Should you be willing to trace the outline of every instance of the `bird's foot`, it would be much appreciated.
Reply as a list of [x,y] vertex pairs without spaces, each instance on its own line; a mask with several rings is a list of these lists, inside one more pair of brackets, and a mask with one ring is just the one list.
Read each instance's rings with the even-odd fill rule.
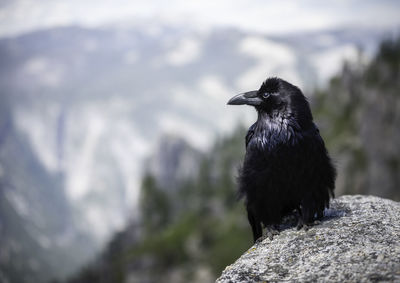
[[312,226],[319,225],[322,223],[320,220],[315,220],[312,224]]
[[275,225],[270,225],[266,227],[266,231],[265,235],[262,236],[258,238],[255,242],[256,244],[260,243],[266,239],[268,238],[269,239],[272,241],[274,236],[280,234],[280,231],[279,231],[277,226]]
[[280,231],[279,231],[277,226],[275,225],[268,225],[266,228],[266,233],[264,237],[267,238],[267,237],[272,241],[274,236],[280,234]]
[[320,220],[316,220],[313,222],[309,223],[305,223],[303,219],[301,218],[299,218],[298,220],[297,227],[296,225],[297,230],[304,229],[306,231],[307,231],[312,227],[316,225],[322,224]]
[[265,236],[262,236],[258,238],[255,242],[255,244],[258,244],[262,242],[265,238]]

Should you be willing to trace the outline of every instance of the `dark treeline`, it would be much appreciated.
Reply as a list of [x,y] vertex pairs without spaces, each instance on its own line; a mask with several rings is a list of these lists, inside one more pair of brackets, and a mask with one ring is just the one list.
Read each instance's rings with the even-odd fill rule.
[[393,199],[400,200],[400,91],[400,39],[383,41],[375,58],[368,65],[345,63],[342,72],[331,80],[328,89],[316,91],[313,109],[329,148],[336,161],[338,169],[337,194],[370,194]]

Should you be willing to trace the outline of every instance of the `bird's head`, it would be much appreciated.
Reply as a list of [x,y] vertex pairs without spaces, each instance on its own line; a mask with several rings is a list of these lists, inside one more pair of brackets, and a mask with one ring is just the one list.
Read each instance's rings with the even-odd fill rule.
[[277,117],[290,117],[296,119],[297,122],[304,122],[304,123],[312,121],[312,114],[307,100],[299,88],[279,78],[267,78],[258,90],[250,91],[236,95],[228,101],[227,105],[250,105],[255,107],[259,114],[266,115],[272,118]]

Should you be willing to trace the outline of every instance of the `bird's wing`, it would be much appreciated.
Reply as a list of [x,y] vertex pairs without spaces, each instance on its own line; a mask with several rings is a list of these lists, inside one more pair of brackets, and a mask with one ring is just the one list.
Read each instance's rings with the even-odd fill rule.
[[246,149],[250,141],[254,134],[254,129],[255,125],[252,125],[249,129],[246,135],[245,141],[246,145]]

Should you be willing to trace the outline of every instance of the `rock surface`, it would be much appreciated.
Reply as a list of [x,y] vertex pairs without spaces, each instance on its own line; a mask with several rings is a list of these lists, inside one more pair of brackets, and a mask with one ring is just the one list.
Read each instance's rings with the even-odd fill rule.
[[343,196],[331,201],[331,208],[325,211],[325,216],[321,224],[315,226],[306,231],[302,230],[298,231],[293,226],[283,227],[283,231],[271,241],[267,239],[257,243],[246,252],[234,263],[226,268],[217,282],[301,281],[318,281],[375,282],[379,281],[400,282],[400,203],[389,200],[371,196]]

